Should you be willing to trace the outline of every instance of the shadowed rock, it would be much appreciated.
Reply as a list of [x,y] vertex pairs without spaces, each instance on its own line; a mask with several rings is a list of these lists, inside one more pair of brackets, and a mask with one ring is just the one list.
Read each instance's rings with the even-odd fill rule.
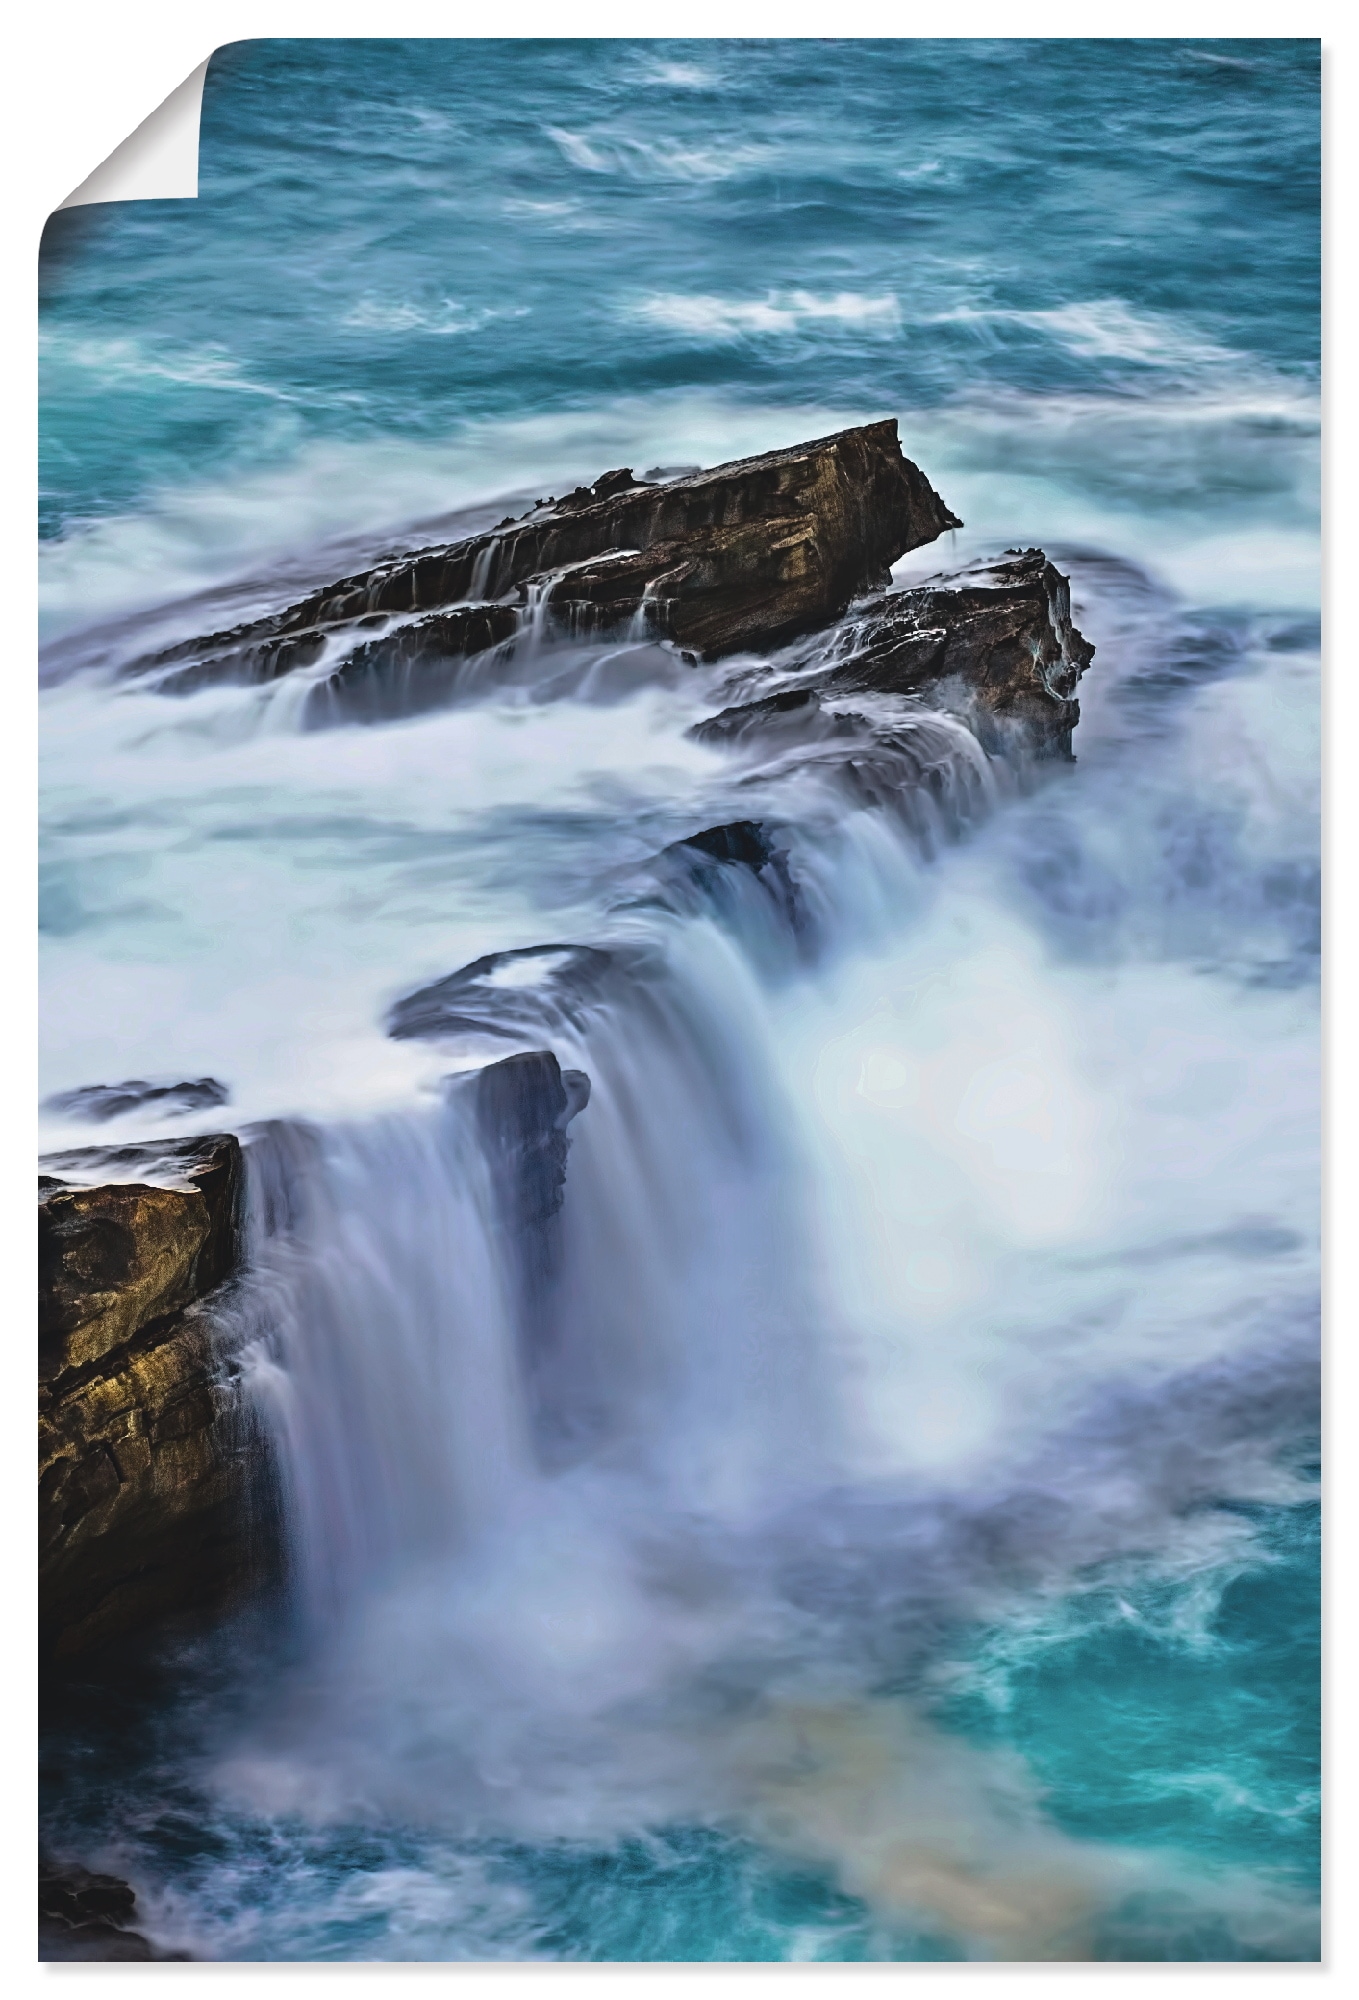
[[246,1580],[250,1568],[249,1527],[258,1449],[243,1433],[205,1303],[232,1274],[237,1264],[242,1162],[238,1140],[226,1135],[191,1141],[61,1154],[46,1163],[91,1185],[46,1175],[39,1182],[39,1490],[40,1620],[44,1649],[62,1658],[145,1629],[164,1613],[215,1606]]
[[1017,746],[1039,757],[1071,758],[1071,735],[1080,718],[1075,689],[1095,650],[1071,622],[1069,582],[1039,549],[1017,551],[917,589],[892,594],[865,608],[861,619],[848,629],[846,656],[815,680],[819,691],[914,694],[931,687],[943,704],[956,708],[989,752],[1000,753]]
[[374,723],[412,715],[443,705],[455,690],[461,661],[513,638],[520,628],[519,613],[510,605],[484,605],[455,610],[397,626],[386,634],[358,645],[308,691],[302,719],[305,728],[318,729],[348,723]]
[[474,1034],[520,1041],[545,1031],[579,1028],[604,995],[608,978],[620,958],[619,952],[572,944],[551,944],[489,954],[397,1002],[387,1016],[387,1031],[393,1039],[436,1039]]
[[39,1962],[144,1962],[185,1956],[157,1951],[146,1937],[130,1928],[136,1916],[136,1896],[130,1885],[118,1878],[72,1866],[58,1867],[40,1858],[38,1886]]
[[584,1071],[560,1068],[556,1055],[546,1050],[531,1050],[505,1058],[471,1076],[450,1079],[449,1092],[472,1091],[478,1135],[488,1165],[514,1310],[518,1350],[530,1407],[536,1444],[545,1463],[559,1463],[589,1422],[580,1405],[581,1380],[562,1352],[556,1295],[562,1245],[560,1216],[566,1192],[570,1123],[588,1104],[592,1087]]
[[90,1122],[103,1123],[153,1104],[166,1113],[186,1112],[225,1105],[231,1097],[228,1088],[213,1077],[164,1084],[133,1079],[114,1085],[88,1086],[56,1094],[47,1099],[44,1108]]
[[647,631],[710,658],[741,648],[769,648],[834,621],[857,594],[885,584],[892,561],[961,524],[900,449],[895,419],[653,485],[621,468],[492,532],[389,561],[313,593],[280,613],[179,644],[134,663],[130,672],[156,672],[163,691],[182,692],[211,681],[262,681],[320,660],[331,640],[359,639],[364,657],[356,678],[474,652],[506,638],[504,611],[517,609],[530,633],[552,624],[580,633],[610,630],[640,617]]
[[542,1229],[561,1208],[564,1195],[568,1144],[567,1125],[589,1101],[590,1083],[584,1071],[561,1069],[555,1055],[547,1051],[530,1051],[510,1056],[478,1072],[475,1085],[478,1127],[506,1218],[514,1229],[528,1234]]
[[723,876],[737,868],[749,875],[772,900],[784,921],[795,930],[801,927],[803,916],[800,899],[789,871],[787,852],[776,844],[768,829],[760,822],[741,820],[705,829],[665,848],[658,859],[662,867],[682,871],[684,877],[709,897],[721,901],[720,889]]
[[[753,697],[699,723],[689,732],[699,741],[764,754],[794,744],[842,743],[848,755],[865,738],[883,741],[883,716],[857,712],[845,699],[856,695],[912,698],[958,715],[989,753],[1069,760],[1072,734],[1080,714],[1074,691],[1095,650],[1071,623],[1069,583],[1040,550],[1027,550],[862,605],[828,640],[759,675],[744,677]],[[755,693],[763,678],[784,681],[767,693]]]
[[692,727],[688,733],[697,741],[731,748],[753,743],[762,752],[776,742],[797,743],[828,740],[854,734],[862,718],[838,713],[824,707],[816,687],[802,683],[726,709]]

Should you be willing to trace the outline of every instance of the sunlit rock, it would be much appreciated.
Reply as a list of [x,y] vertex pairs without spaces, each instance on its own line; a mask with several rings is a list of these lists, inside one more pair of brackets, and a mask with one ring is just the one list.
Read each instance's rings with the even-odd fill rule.
[[360,643],[351,687],[340,664],[321,684],[336,702],[381,703],[371,678],[474,653],[518,635],[529,643],[553,627],[587,635],[638,622],[645,632],[707,657],[776,645],[833,622],[858,594],[885,585],[892,562],[961,524],[900,447],[895,418],[657,484],[621,469],[483,535],[406,555],[325,587],[277,614],[178,644],[132,665],[166,692],[186,692],[212,681],[256,683],[321,661],[331,641]]
[[251,1573],[251,1499],[261,1471],[259,1445],[243,1423],[208,1305],[237,1267],[242,1156],[235,1137],[219,1137],[58,1155],[46,1163],[61,1173],[40,1178],[39,1455],[40,1615],[44,1647],[62,1657],[138,1633],[163,1613],[220,1606]]

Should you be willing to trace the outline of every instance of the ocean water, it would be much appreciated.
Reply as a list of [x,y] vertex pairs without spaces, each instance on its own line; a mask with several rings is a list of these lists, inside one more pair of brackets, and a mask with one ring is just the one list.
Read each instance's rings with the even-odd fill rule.
[[[239,1304],[252,1397],[277,1440],[292,1553],[287,1601],[171,1656],[152,1685],[54,1699],[43,1825],[51,1849],[125,1875],[166,1947],[223,1959],[1315,1959],[1318,1948],[1318,51],[1314,42],[275,42],[232,44],[208,70],[198,202],[114,204],[54,216],[43,252],[43,1088],[216,1075],[231,1109],[96,1129],[48,1111],[45,1144],[233,1127],[250,1137],[253,1275]],[[838,807],[814,774],[773,785],[684,734],[719,703],[715,681],[642,644],[546,649],[537,676],[477,701],[374,727],[303,732],[291,684],[163,698],[115,676],[121,659],[278,603],[385,550],[436,540],[603,471],[705,465],[886,415],[965,527],[899,565],[902,581],[1009,547],[1042,545],[1072,580],[1074,619],[1095,645],[1071,767],[1026,790],[955,742],[937,824]],[[553,1044],[594,1086],[570,1133],[558,1371],[527,1389],[475,1134],[439,1052],[383,1033],[394,998],[487,952],[569,940],[638,953],[634,987]],[[778,814],[819,945],[801,958],[755,901],[658,895],[654,856],[700,826]]]

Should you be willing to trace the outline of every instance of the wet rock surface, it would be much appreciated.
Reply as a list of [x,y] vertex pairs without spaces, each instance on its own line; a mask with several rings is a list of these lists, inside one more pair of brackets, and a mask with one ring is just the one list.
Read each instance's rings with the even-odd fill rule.
[[[743,675],[738,686],[748,697],[692,728],[696,740],[733,748],[854,739],[871,720],[842,698],[857,695],[906,698],[957,715],[987,751],[1017,759],[1070,759],[1072,734],[1080,715],[1075,689],[1095,650],[1071,622],[1069,582],[1040,550],[1032,548],[863,603],[826,639],[766,672]],[[763,694],[760,686],[772,680],[782,683]]]
[[450,1091],[471,1091],[480,1141],[489,1169],[516,1326],[516,1337],[537,1448],[547,1464],[569,1453],[574,1424],[563,1417],[571,1399],[563,1399],[558,1374],[562,1359],[555,1295],[562,1253],[560,1215],[566,1198],[570,1124],[590,1102],[591,1081],[583,1071],[561,1068],[555,1053],[534,1049],[505,1058],[472,1075],[450,1079]]
[[245,1429],[216,1335],[210,1302],[231,1277],[238,1259],[241,1158],[238,1140],[224,1135],[196,1140],[53,1155],[39,1184],[39,1517],[41,1638],[45,1653],[64,1659],[139,1634],[163,1614],[222,1604],[245,1580],[253,1562],[249,1529],[261,1447]]
[[525,1051],[488,1066],[475,1075],[475,1096],[478,1127],[501,1203],[511,1228],[525,1232],[538,1230],[560,1211],[565,1193],[569,1122],[589,1103],[590,1081],[583,1071],[561,1068],[555,1055],[548,1051]]
[[153,1106],[166,1115],[218,1107],[230,1102],[230,1090],[213,1077],[177,1082],[153,1082],[134,1079],[111,1085],[88,1086],[56,1094],[46,1100],[44,1108],[93,1123],[106,1123],[131,1112]]
[[850,653],[822,676],[819,687],[828,692],[873,691],[910,696],[929,686],[942,706],[954,707],[992,755],[1020,750],[1039,757],[1071,758],[1071,735],[1079,720],[1076,687],[1095,650],[1072,625],[1069,583],[1040,549],[1017,551],[917,589],[894,593],[865,608],[858,630],[851,626]]
[[894,560],[961,524],[901,448],[894,418],[796,446],[654,484],[622,467],[489,533],[390,561],[321,589],[277,614],[172,646],[132,664],[169,694],[216,682],[261,682],[321,661],[333,642],[360,641],[352,689],[341,674],[319,706],[364,689],[370,676],[426,669],[509,638],[508,621],[532,634],[549,620],[576,633],[611,630],[641,618],[646,630],[706,657],[773,646],[832,623],[860,593],[884,585]]
[[614,972],[625,970],[629,953],[570,943],[533,946],[485,955],[447,977],[400,999],[387,1014],[387,1030],[392,1039],[453,1039],[475,1035],[519,1041],[547,1032],[581,1028],[605,997]]
[[658,874],[679,875],[721,908],[723,897],[721,891],[731,870],[742,870],[769,898],[787,925],[796,932],[804,926],[805,912],[790,870],[787,850],[779,845],[773,831],[762,822],[739,820],[705,829],[667,846],[658,858]]
[[132,1927],[136,1919],[136,1897],[132,1888],[118,1877],[40,1860],[38,1886],[39,1962],[145,1962],[183,1955],[158,1952],[147,1938]]

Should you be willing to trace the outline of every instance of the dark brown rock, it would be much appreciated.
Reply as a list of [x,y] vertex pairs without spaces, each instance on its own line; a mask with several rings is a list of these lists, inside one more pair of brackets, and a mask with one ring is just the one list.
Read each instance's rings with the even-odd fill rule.
[[[790,744],[840,743],[847,753],[866,738],[882,741],[893,715],[857,713],[851,696],[913,697],[960,716],[988,752],[1022,759],[1070,759],[1072,734],[1081,713],[1074,691],[1095,650],[1071,623],[1069,583],[1040,550],[1027,550],[867,603],[824,641],[763,674],[743,676],[742,690],[753,696],[696,725],[691,732],[698,740],[738,749],[772,750]],[[772,679],[779,683],[769,692],[757,692]]]
[[[895,419],[654,485],[620,469],[489,533],[389,561],[318,591],[271,617],[185,642],[135,663],[132,672],[157,672],[161,689],[180,692],[212,680],[261,681],[319,660],[328,638],[386,628],[398,658],[449,658],[452,644],[468,654],[504,638],[499,619],[472,616],[469,605],[513,607],[530,628],[548,605],[555,621],[581,633],[613,628],[641,614],[648,631],[710,658],[742,648],[768,648],[832,622],[858,594],[884,584],[893,560],[960,524],[900,447]],[[365,643],[369,668],[383,658],[377,638]]]
[[253,1567],[249,1528],[260,1447],[243,1426],[236,1394],[226,1378],[210,1301],[237,1266],[241,1177],[240,1143],[229,1135],[199,1140],[61,1155],[47,1163],[67,1173],[101,1177],[94,1186],[45,1175],[39,1189],[39,1492],[40,1622],[44,1650],[62,1659],[142,1632],[163,1615],[225,1603]]
[[1069,582],[1039,549],[1017,551],[917,589],[892,594],[865,608],[861,621],[851,630],[848,655],[815,680],[819,692],[917,694],[930,687],[943,704],[957,709],[989,752],[1002,754],[1016,748],[1040,757],[1070,758],[1072,733],[1080,718],[1075,689],[1095,650],[1071,623]]

